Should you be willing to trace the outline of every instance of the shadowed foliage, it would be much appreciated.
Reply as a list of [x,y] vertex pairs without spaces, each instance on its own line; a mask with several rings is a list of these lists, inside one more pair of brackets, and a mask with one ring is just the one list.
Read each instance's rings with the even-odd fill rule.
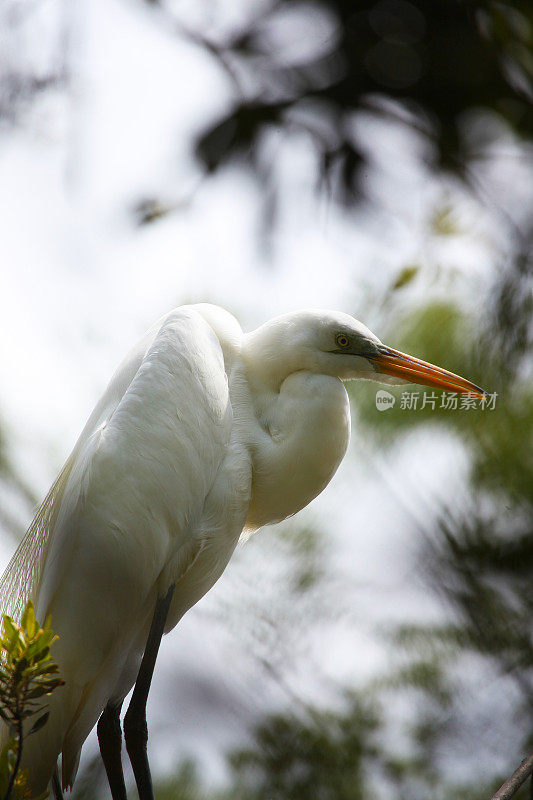
[[354,123],[357,113],[369,113],[385,121],[400,121],[418,132],[427,143],[426,158],[432,166],[449,170],[466,179],[470,160],[486,156],[488,146],[502,125],[525,140],[533,135],[533,107],[531,103],[531,54],[533,10],[526,0],[465,2],[459,0],[325,0],[302,2],[280,0],[263,5],[261,13],[251,14],[248,23],[224,37],[194,35],[194,39],[205,44],[230,75],[236,92],[234,106],[203,133],[197,144],[197,155],[210,172],[232,159],[245,157],[263,180],[268,170],[262,157],[262,142],[270,130],[303,133],[312,141],[319,158],[321,177],[347,202],[359,198],[364,188],[366,168],[372,157],[372,143],[355,134]]

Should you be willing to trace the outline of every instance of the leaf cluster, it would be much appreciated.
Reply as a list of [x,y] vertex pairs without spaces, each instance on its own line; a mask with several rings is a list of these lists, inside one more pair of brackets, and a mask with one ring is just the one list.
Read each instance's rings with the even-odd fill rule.
[[[43,698],[65,683],[59,675],[59,668],[50,655],[50,647],[57,639],[51,627],[51,617],[47,618],[42,628],[37,620],[32,602],[28,601],[19,625],[8,616],[4,614],[0,635],[0,717],[9,727],[13,735],[5,744],[0,753],[0,796],[7,799],[14,788],[18,798],[26,797],[25,776],[18,770],[22,751],[23,737],[34,734],[44,726],[50,713],[43,710]],[[38,715],[29,729],[23,733],[23,722]]]
[[[463,2],[459,0],[417,0],[389,2],[382,0],[277,0],[249,17],[248,22],[227,37],[194,38],[216,56],[234,83],[238,98],[233,108],[206,129],[197,142],[196,155],[210,172],[231,160],[247,158],[260,178],[265,176],[260,144],[269,130],[304,133],[318,154],[323,182],[338,190],[339,199],[349,203],[364,194],[364,179],[371,156],[367,144],[354,135],[353,116],[358,112],[407,125],[424,137],[433,151],[436,165],[465,178],[468,161],[482,153],[491,135],[486,124],[480,132],[479,115],[487,112],[525,140],[533,135],[533,116],[526,88],[531,78],[532,6],[523,0]],[[307,47],[300,45],[305,36]]]
[[[1,636],[2,657],[0,663],[0,716],[9,725],[15,724],[19,719],[23,720],[35,714],[39,700],[65,682],[60,678],[58,665],[51,660],[50,647],[57,638],[51,628],[51,618],[48,617],[42,629],[36,619],[32,602],[28,601],[19,626],[7,615],[3,616]],[[30,733],[40,728],[46,720],[41,717],[34,725]]]
[[380,725],[380,711],[372,703],[353,694],[349,699],[346,709],[338,713],[307,707],[305,716],[290,714],[272,714],[255,731],[255,748],[234,753],[229,759],[238,785],[244,790],[243,796],[257,800],[274,800],[314,798],[363,799],[364,767],[378,757],[380,751],[374,736]]

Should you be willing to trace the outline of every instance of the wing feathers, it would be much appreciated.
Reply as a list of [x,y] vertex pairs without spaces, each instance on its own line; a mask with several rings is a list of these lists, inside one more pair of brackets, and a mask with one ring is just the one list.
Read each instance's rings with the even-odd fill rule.
[[56,521],[65,487],[73,465],[73,453],[66,462],[39,509],[0,580],[0,610],[2,614],[7,614],[19,622],[28,599],[33,599],[37,596],[43,565],[46,559],[51,536]]

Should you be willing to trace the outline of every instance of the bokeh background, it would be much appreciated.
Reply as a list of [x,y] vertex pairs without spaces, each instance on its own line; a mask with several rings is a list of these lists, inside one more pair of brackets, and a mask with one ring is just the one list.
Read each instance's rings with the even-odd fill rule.
[[[163,642],[149,705],[150,755],[160,800],[398,800],[487,799],[533,745],[533,640],[531,257],[533,238],[533,11],[529,1],[387,0],[4,0],[0,5],[0,530],[0,568],[5,565],[119,360],[155,318],[183,302],[221,303],[249,330],[278,313],[302,307],[326,307],[353,313],[389,344],[465,375],[496,395],[494,409],[401,406],[403,387],[391,389],[397,401],[387,412],[376,409],[376,385],[351,385],[353,436],[347,457],[327,490],[294,519],[261,531],[239,550],[219,583]],[[108,796],[93,735],[86,744],[74,796],[88,799]]]

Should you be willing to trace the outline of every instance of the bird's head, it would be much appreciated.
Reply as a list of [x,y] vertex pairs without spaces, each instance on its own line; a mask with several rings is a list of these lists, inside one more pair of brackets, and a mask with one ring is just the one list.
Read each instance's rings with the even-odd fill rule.
[[337,312],[314,310],[304,310],[283,315],[270,321],[245,337],[245,352],[251,353],[265,376],[280,382],[291,373],[301,370],[307,370],[314,373],[334,376],[342,380],[367,379],[390,384],[415,383],[478,396],[485,394],[483,390],[469,381],[451,372],[386,346],[362,323],[347,314]]

